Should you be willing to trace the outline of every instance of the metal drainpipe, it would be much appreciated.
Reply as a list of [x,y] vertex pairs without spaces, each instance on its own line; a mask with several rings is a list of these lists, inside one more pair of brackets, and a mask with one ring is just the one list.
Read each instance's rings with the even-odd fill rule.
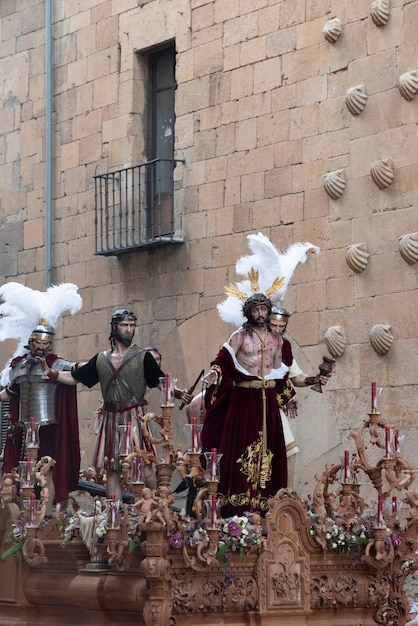
[[52,282],[52,221],[53,219],[52,210],[52,131],[53,79],[52,74],[53,62],[52,19],[52,4],[53,0],[46,0],[45,16],[46,22],[46,44],[45,48],[46,52],[46,213],[45,236],[46,262],[46,287],[50,286]]

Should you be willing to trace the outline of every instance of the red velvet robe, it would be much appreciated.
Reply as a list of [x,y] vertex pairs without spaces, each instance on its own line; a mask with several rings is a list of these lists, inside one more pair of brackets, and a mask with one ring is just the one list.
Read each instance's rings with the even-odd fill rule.
[[[274,496],[280,488],[285,487],[287,483],[287,465],[285,445],[276,389],[251,389],[234,386],[234,384],[247,380],[257,380],[256,376],[247,376],[237,370],[230,352],[224,346],[211,365],[219,372],[218,383],[208,388],[205,395],[206,412],[201,437],[203,451],[209,451],[214,448],[223,455],[220,464],[220,482],[218,486],[218,493],[222,500],[222,513],[223,517],[258,511],[265,515],[268,508],[268,498]],[[271,474],[264,487],[260,482],[260,473],[258,467],[259,455],[257,451],[263,426],[263,390],[266,396],[267,436],[267,449],[272,453],[271,466]]]
[[[42,425],[39,430],[40,442],[38,457],[51,456],[56,462],[53,471],[53,478],[55,490],[54,503],[61,502],[67,499],[69,493],[77,488],[79,478],[80,464],[79,429],[78,424],[76,387],[60,384],[57,396],[57,414],[59,418],[59,424]],[[18,467],[19,460],[24,460],[24,446],[22,440],[23,429],[19,427],[15,438],[7,437],[5,446],[2,473],[9,473],[13,468]],[[10,398],[9,411],[12,425],[19,420],[19,399],[17,395]],[[47,362],[50,367],[58,357],[49,353],[46,358]],[[12,367],[23,357],[18,357],[11,362]],[[48,380],[44,384],[58,384]]]
[[[281,379],[276,381],[276,387],[277,399],[280,408],[287,412],[286,406],[290,399],[296,394],[295,390],[288,377],[288,373]],[[283,338],[282,353],[282,360],[284,364],[290,368],[293,361],[293,357],[291,345],[288,340]]]

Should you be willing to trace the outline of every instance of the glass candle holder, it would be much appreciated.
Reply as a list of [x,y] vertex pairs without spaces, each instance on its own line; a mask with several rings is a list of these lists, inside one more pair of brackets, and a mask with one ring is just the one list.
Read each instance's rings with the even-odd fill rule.
[[104,500],[106,511],[106,517],[108,528],[116,529],[120,529],[120,500],[116,500],[114,496],[112,496]]
[[387,425],[385,427],[385,452],[386,458],[391,458],[392,456],[393,450],[392,446],[393,440],[393,434],[391,426]]
[[218,521],[220,518],[220,503],[217,498],[217,496],[214,492],[209,499],[205,499],[204,502],[205,518],[208,529],[213,529],[217,527]]
[[377,523],[378,527],[383,527],[385,523],[384,517],[383,515],[383,511],[385,507],[385,500],[382,493],[381,495],[379,492],[378,496],[377,507]]
[[344,483],[350,483],[351,481],[350,462],[349,451],[345,449],[344,454],[343,465],[342,478]]
[[394,453],[395,455],[399,455],[401,453],[402,445],[405,435],[400,433],[398,429],[395,429],[393,435],[393,447]]
[[378,401],[380,397],[383,388],[381,387],[377,387],[377,386],[376,382],[372,382],[371,385],[371,413],[379,413],[378,408]]
[[399,511],[403,502],[398,502],[398,501],[396,496],[393,496],[389,499],[384,501],[382,513],[383,513],[383,520],[391,527],[396,524],[399,518]]
[[101,409],[99,409],[93,412],[94,420],[94,434],[95,432],[96,436],[101,428],[103,420],[103,414]]
[[192,418],[192,424],[185,424],[183,428],[186,440],[186,451],[193,453],[201,453],[202,451],[201,440],[200,436],[203,425],[197,423],[197,417]]
[[33,488],[35,485],[34,468],[35,470],[35,460],[27,458],[27,459],[23,461],[19,461],[19,465],[20,485],[23,488],[28,487]]
[[26,440],[26,448],[39,448],[39,435],[38,426],[35,421],[35,417],[30,417],[29,422],[27,427]]
[[127,456],[133,452],[134,452],[135,445],[136,425],[134,425],[129,421],[125,424],[118,426],[119,438],[119,456]]
[[144,483],[143,474],[143,460],[138,456],[133,456],[131,463],[131,485]]
[[36,520],[39,509],[40,504],[40,500],[36,498],[34,493],[32,493],[30,498],[23,500],[24,513],[26,521],[26,525],[33,528],[37,526]]
[[177,378],[172,377],[171,374],[166,374],[166,376],[160,378],[161,392],[162,393],[161,400],[161,406],[174,406],[175,397],[174,392],[175,387],[177,382]]
[[222,457],[222,453],[218,453],[215,448],[208,452],[204,452],[205,459],[206,463],[205,476],[205,480],[210,481],[220,481],[220,461]]

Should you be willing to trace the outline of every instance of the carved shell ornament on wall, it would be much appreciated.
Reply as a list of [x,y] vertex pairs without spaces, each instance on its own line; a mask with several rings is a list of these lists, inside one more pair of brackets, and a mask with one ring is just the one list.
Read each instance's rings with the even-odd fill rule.
[[398,80],[398,87],[402,97],[408,101],[412,101],[418,91],[418,70],[411,70],[401,75]]
[[418,232],[414,232],[416,233],[406,234],[399,238],[399,249],[400,253],[404,260],[410,264],[414,264],[418,259]]
[[381,355],[386,354],[389,350],[393,342],[393,336],[390,332],[391,326],[387,324],[376,324],[370,331],[370,341],[372,346],[377,353]]
[[337,357],[342,356],[345,350],[346,344],[346,339],[344,331],[341,326],[333,326],[329,327],[325,335],[325,343],[329,352],[333,357]]
[[346,92],[346,96],[345,101],[347,108],[352,115],[359,115],[364,109],[366,105],[368,97],[365,91],[365,85],[357,85],[359,86],[352,87]]
[[371,16],[372,20],[376,26],[382,26],[386,25],[389,19],[390,13],[390,0],[375,0],[371,5]]
[[345,189],[346,185],[346,181],[345,177],[344,170],[336,170],[325,175],[324,178],[324,187],[328,195],[333,199],[338,199],[343,193]]
[[363,272],[366,268],[368,264],[369,256],[366,242],[361,242],[363,243],[354,244],[348,247],[346,255],[346,261],[349,266],[354,272],[359,273]]
[[326,40],[330,43],[335,43],[339,38],[342,33],[342,21],[338,18],[333,18],[325,23],[323,30],[324,35]]
[[378,160],[372,163],[371,170],[371,175],[374,182],[380,189],[384,189],[388,187],[392,184],[394,177],[394,165],[392,159],[384,159],[382,160]]

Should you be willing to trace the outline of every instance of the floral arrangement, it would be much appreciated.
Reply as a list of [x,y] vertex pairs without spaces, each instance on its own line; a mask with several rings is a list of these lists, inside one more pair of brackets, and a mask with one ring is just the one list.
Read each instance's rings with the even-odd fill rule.
[[18,553],[22,548],[26,538],[27,534],[26,525],[26,518],[22,515],[12,524],[12,529],[5,543],[11,546],[6,550],[5,550],[1,556],[1,560],[4,560],[8,557],[12,555],[16,558]]
[[101,509],[96,509],[96,513],[90,514],[81,510],[71,513],[67,511],[62,518],[61,523],[61,534],[63,538],[62,547],[67,546],[78,532],[80,533],[86,546],[90,550],[94,547],[95,543],[103,541],[108,531],[107,517],[106,512],[101,511]]
[[[261,527],[255,518],[252,514],[241,516],[235,516],[220,521],[219,530],[219,540],[217,558],[227,563],[232,553],[244,554],[246,548],[256,545],[260,545],[262,541],[261,534]],[[207,524],[206,520],[198,520],[178,513],[177,519],[176,528],[171,534],[170,539],[170,544],[173,548],[178,549],[182,548],[184,544],[193,548],[203,541],[208,541]]]
[[170,540],[170,544],[173,548],[178,549],[182,548],[184,544],[193,547],[197,546],[200,542],[208,541],[209,537],[207,531],[207,526],[205,521],[199,522],[194,518],[179,513],[177,517],[176,529],[171,533]]
[[341,554],[349,554],[353,556],[355,553],[362,554],[366,546],[372,538],[372,530],[369,525],[360,521],[350,524],[345,523],[341,520],[336,520],[328,517],[324,520],[320,522],[317,514],[311,513],[311,521],[310,534],[315,537],[320,544],[327,549],[334,550]]
[[249,517],[245,516],[236,516],[226,519],[222,527],[222,533],[219,540],[219,548],[217,558],[223,557],[227,561],[231,553],[236,552],[242,556],[246,548],[256,545],[260,545],[262,541],[261,534],[261,526],[255,523],[253,516]]
[[[357,556],[362,556],[368,543],[373,539],[374,535],[375,517],[365,515],[359,516],[347,522],[341,519],[327,517],[319,521],[318,515],[309,510],[311,520],[310,533],[324,549],[328,549],[333,550],[342,555],[349,555],[352,560]],[[401,540],[397,533],[387,527],[387,534],[384,540],[386,550],[389,551],[391,543],[395,549],[400,546]]]

